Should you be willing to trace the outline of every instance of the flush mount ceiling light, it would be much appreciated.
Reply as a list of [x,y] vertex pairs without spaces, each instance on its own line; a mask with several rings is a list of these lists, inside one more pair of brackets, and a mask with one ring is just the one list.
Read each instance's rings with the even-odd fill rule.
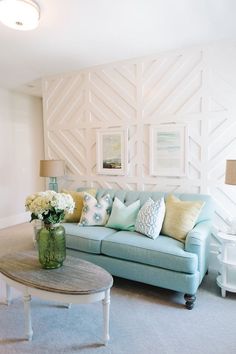
[[40,9],[38,5],[34,1],[30,0],[0,0],[0,21],[7,26],[14,29],[21,30],[30,30],[34,29],[38,26],[40,15]]

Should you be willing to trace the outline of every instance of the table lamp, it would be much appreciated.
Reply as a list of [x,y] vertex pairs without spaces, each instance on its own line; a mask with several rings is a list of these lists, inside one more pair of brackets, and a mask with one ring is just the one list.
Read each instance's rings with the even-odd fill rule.
[[57,177],[65,175],[64,174],[64,161],[62,160],[41,160],[40,163],[40,176],[43,177],[49,177],[49,190],[53,190],[56,192],[58,192],[58,188]]
[[[225,184],[234,185],[236,185],[236,160],[226,160],[226,167],[225,180]],[[236,217],[234,217],[231,221],[231,226],[229,231],[230,233],[235,235],[236,233]]]

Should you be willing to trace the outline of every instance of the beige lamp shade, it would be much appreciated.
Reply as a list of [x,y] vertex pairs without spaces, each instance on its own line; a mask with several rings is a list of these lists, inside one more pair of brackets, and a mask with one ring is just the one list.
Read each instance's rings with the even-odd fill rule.
[[225,183],[228,184],[232,185],[236,185],[236,160],[227,160],[226,163]]
[[43,177],[57,177],[62,176],[65,174],[64,167],[64,161],[62,160],[41,160],[40,163],[40,176]]

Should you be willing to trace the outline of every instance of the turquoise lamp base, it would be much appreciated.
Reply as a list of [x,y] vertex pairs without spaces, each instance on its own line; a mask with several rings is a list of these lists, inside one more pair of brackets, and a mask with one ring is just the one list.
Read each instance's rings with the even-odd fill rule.
[[49,180],[49,190],[54,190],[52,191],[58,192],[58,187],[57,178],[55,177],[50,177]]

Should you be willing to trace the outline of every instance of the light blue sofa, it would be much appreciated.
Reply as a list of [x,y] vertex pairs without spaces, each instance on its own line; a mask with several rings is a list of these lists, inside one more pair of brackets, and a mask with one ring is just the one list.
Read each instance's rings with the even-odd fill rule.
[[[160,287],[184,293],[185,303],[187,309],[192,309],[194,305],[197,290],[202,280],[208,269],[208,260],[211,226],[214,209],[212,200],[209,195],[191,194],[178,194],[173,194],[182,200],[200,200],[205,202],[204,206],[193,229],[188,233],[185,244],[177,240],[167,236],[161,235],[154,240],[136,232],[124,231],[119,231],[109,228],[101,226],[79,226],[75,223],[63,223],[66,231],[67,254],[69,254],[92,262],[108,270],[112,275],[149,284]],[[128,205],[139,199],[142,206],[150,196],[155,201],[168,194],[159,192],[142,192],[120,190],[100,189],[97,192],[97,198],[109,193],[112,198],[117,197],[123,202]],[[78,191],[84,190],[80,188]]]

